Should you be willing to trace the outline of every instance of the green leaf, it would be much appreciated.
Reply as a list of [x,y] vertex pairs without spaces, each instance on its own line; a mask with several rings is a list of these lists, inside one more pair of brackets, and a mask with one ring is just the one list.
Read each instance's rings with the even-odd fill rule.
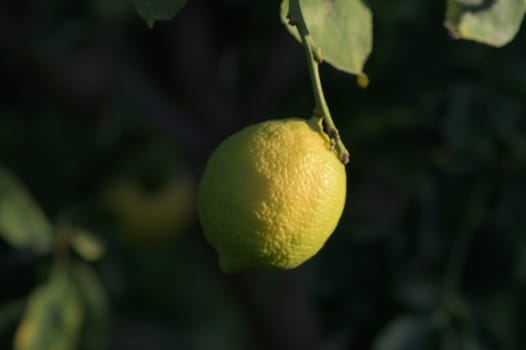
[[[363,67],[372,49],[373,36],[372,31],[372,14],[368,6],[361,0],[299,0],[305,22],[313,40],[314,45],[322,58],[336,68],[345,72],[359,75],[363,75]],[[300,42],[296,27],[290,25],[287,16],[289,8],[289,0],[283,0],[281,7],[281,19],[291,34]],[[366,81],[361,78],[361,82]]]
[[52,227],[42,210],[19,181],[8,172],[0,168],[0,237],[16,248],[27,248],[38,249],[50,245],[52,240]]
[[58,270],[54,273],[47,284],[36,288],[30,296],[24,316],[17,329],[14,340],[14,350],[68,350],[75,349],[84,318],[82,304],[77,290],[66,272]]
[[16,321],[20,318],[24,311],[26,301],[23,297],[22,299],[18,299],[8,302],[4,304],[0,304],[0,330],[6,329],[11,326],[16,324]]
[[155,21],[167,21],[172,19],[182,8],[185,4],[187,0],[134,0],[135,7],[140,16],[144,18],[149,27],[152,28]]
[[104,350],[107,346],[107,337],[109,318],[109,302],[106,292],[94,270],[88,265],[82,263],[78,263],[73,266],[72,277],[81,299],[85,310],[85,321],[80,336],[78,350]]
[[71,240],[71,245],[74,250],[84,259],[89,262],[95,262],[101,259],[105,252],[106,248],[101,240],[96,237],[92,234],[82,229],[76,228],[73,233]]
[[526,10],[526,2],[523,0],[447,0],[447,4],[445,26],[455,38],[472,40],[497,47],[503,46],[510,42],[515,36],[519,29]]

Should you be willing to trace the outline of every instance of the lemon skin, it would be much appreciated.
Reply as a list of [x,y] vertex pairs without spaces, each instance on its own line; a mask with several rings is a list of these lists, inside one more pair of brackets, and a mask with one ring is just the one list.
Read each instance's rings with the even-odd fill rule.
[[198,195],[198,214],[206,238],[217,251],[221,270],[227,274],[250,268],[277,269],[293,269],[316,254],[323,246],[336,227],[343,211],[346,195],[346,175],[345,168],[331,148],[329,140],[316,119],[289,118],[268,121],[250,126],[226,139],[211,155],[200,183]]

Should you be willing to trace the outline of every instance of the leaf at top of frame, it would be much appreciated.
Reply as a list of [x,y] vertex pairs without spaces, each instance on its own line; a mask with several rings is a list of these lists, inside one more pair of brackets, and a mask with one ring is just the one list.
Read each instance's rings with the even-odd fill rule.
[[154,25],[155,21],[166,21],[170,20],[182,9],[186,2],[186,0],[133,0],[138,13],[142,17],[143,17],[150,28]]
[[526,10],[526,1],[522,0],[447,0],[445,25],[454,38],[471,40],[497,47],[503,46],[510,42],[518,32]]
[[[372,12],[363,0],[299,0],[304,19],[316,49],[324,60],[336,68],[345,72],[363,76],[363,67],[372,50],[373,34]],[[289,0],[283,0],[281,7],[281,19],[289,31],[296,39],[300,40],[296,27],[290,25],[287,18],[289,7]],[[359,82],[366,82],[363,78]]]

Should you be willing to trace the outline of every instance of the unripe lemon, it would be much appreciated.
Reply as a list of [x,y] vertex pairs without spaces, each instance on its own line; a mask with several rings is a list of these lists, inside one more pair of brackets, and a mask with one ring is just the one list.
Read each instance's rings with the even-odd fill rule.
[[165,243],[181,234],[186,227],[192,215],[194,192],[194,183],[187,174],[183,173],[174,176],[161,187],[153,192],[148,192],[135,179],[124,179],[109,188],[103,195],[103,202],[109,211],[114,214],[118,222],[120,230],[124,236],[132,241],[141,245],[157,246]]
[[221,270],[229,274],[247,268],[268,268],[289,269],[297,267],[318,252],[335,229],[343,210],[346,194],[346,177],[345,168],[331,148],[329,140],[316,119],[308,120],[296,118],[274,120],[252,125],[226,139],[214,152],[208,162],[200,184],[198,196],[198,213],[206,238],[217,251]]

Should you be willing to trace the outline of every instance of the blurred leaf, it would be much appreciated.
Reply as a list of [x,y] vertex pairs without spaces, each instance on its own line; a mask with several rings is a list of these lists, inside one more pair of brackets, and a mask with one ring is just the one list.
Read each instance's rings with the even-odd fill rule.
[[129,0],[114,0],[110,1],[104,0],[91,0],[91,6],[93,11],[99,16],[105,19],[110,20],[123,20],[127,19],[131,16],[135,15],[133,7]]
[[399,279],[400,281],[400,285],[397,289],[396,294],[399,300],[413,309],[424,310],[429,310],[436,304],[438,297],[438,289],[436,284],[423,278],[416,278],[416,276],[411,276],[412,278]]
[[79,340],[78,350],[101,350],[106,348],[106,340],[109,316],[109,305],[108,298],[104,289],[95,272],[86,264],[79,263],[73,266],[72,278],[77,288],[81,300],[84,306],[85,314],[85,319]]
[[0,305],[0,330],[6,329],[8,327],[14,324],[20,317],[23,313],[25,305],[25,299],[20,299],[8,302],[5,304]]
[[[307,27],[312,37],[316,50],[320,49],[322,58],[336,68],[349,73],[363,75],[363,67],[372,49],[373,36],[372,29],[372,14],[368,6],[361,0],[336,0],[330,1],[308,0],[300,0],[300,4]],[[281,7],[281,19],[291,34],[300,42],[297,28],[288,24],[289,0],[283,0]]]
[[36,288],[30,296],[24,316],[17,329],[14,340],[14,350],[70,350],[76,348],[77,339],[81,328],[84,316],[81,302],[77,291],[65,270],[56,270],[47,284]]
[[526,2],[523,0],[448,0],[447,4],[445,25],[455,38],[467,39],[498,47],[504,46],[514,38],[520,27],[526,8]]
[[459,330],[452,327],[448,327],[442,334],[441,345],[440,349],[447,350],[479,350],[492,349],[495,347],[488,347],[487,344],[483,344],[476,333],[475,329],[471,329]]
[[37,249],[50,244],[52,239],[52,227],[41,209],[19,181],[6,171],[0,168],[0,236],[10,244],[17,248],[30,248]]
[[375,350],[413,350],[428,349],[427,345],[431,334],[431,327],[429,321],[426,319],[410,315],[402,315],[394,320],[379,334],[374,343],[372,349]]
[[102,241],[96,237],[92,234],[80,229],[75,229],[71,241],[72,248],[84,259],[89,262],[93,262],[97,261],[101,259],[105,252],[106,248]]
[[462,340],[462,344],[461,348],[464,350],[483,350],[488,348],[482,344],[480,339],[479,339],[475,333],[466,333],[463,338]]
[[133,0],[136,8],[139,15],[145,19],[149,27],[152,27],[155,21],[167,21],[172,19],[177,13],[185,4],[187,0]]
[[518,338],[516,325],[517,317],[516,301],[513,293],[509,290],[503,290],[490,299],[488,298],[482,308],[482,319],[486,326],[490,331],[499,345],[498,348],[503,349],[516,349],[520,348],[517,341]]

